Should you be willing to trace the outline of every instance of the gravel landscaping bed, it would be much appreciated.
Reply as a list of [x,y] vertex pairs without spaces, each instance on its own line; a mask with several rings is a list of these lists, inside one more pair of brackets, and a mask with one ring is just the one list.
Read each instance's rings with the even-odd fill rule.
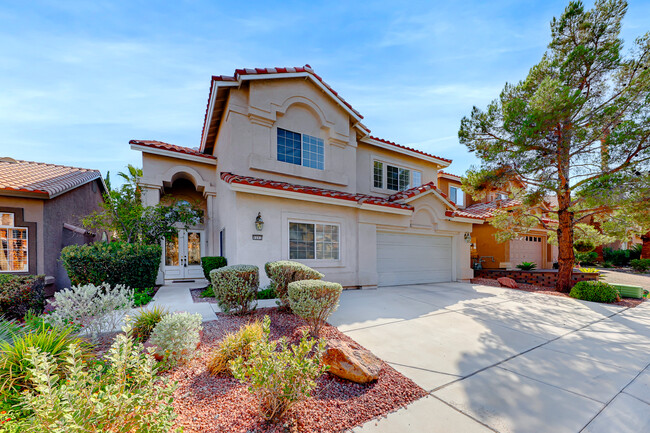
[[[517,288],[511,290],[518,290],[543,294],[548,295],[564,297],[570,297],[567,293],[558,292],[554,288],[531,285],[532,284],[517,283]],[[612,303],[612,305],[617,305],[632,308],[644,302],[646,299],[626,298],[622,298],[621,301]],[[502,287],[498,281],[494,279],[478,278],[474,278],[469,281],[474,284],[478,284],[496,287],[500,287],[506,289],[511,289],[506,287]]]
[[190,289],[190,293],[192,297],[193,302],[196,303],[217,303],[217,301],[215,297],[200,297],[201,293],[206,289],[204,288],[193,288],[195,289]]
[[[285,336],[291,341],[298,341],[306,323],[294,315],[281,312],[276,308],[258,309],[252,316],[232,316],[217,314],[218,320],[205,323],[202,339],[195,358],[185,365],[177,367],[165,374],[180,384],[175,394],[174,408],[178,416],[174,427],[182,427],[184,432],[341,432],[402,407],[426,395],[426,392],[384,362],[378,381],[367,385],[360,385],[337,378],[327,373],[321,376],[311,398],[296,405],[289,414],[288,421],[282,425],[268,425],[258,413],[256,401],[244,385],[232,377],[224,375],[212,376],[207,370],[206,365],[212,351],[226,333],[236,331],[242,325],[269,315],[271,319],[271,337],[275,339]],[[327,325],[321,331],[321,338],[345,340],[356,348],[362,348],[333,326]]]

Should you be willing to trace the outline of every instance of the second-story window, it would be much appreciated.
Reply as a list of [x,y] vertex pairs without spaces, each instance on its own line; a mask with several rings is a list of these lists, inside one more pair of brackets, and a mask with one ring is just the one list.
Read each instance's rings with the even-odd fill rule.
[[322,170],[324,169],[324,141],[320,138],[298,133],[279,128],[277,130],[277,159],[280,161]]
[[381,189],[386,189],[394,191],[400,191],[421,185],[421,173],[419,172],[385,163],[378,161],[373,161],[373,187]]
[[452,186],[449,186],[450,200],[459,206],[463,206],[464,204],[464,194],[461,188]]

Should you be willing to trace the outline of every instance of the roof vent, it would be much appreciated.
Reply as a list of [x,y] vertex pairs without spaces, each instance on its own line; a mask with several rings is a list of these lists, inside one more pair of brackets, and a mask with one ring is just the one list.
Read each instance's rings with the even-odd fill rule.
[[0,162],[12,163],[16,163],[18,162],[14,159],[10,157],[0,157]]

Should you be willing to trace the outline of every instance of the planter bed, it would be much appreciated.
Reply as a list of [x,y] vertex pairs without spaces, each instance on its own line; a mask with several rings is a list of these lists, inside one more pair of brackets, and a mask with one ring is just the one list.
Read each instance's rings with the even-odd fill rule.
[[[555,288],[538,286],[527,284],[517,283],[518,288],[510,290],[518,290],[543,294],[570,298],[569,294],[556,291]],[[616,305],[631,308],[635,307],[645,301],[645,299],[627,298],[622,298],[621,301],[615,302],[609,305]],[[474,278],[469,281],[473,284],[478,284],[496,287],[500,287],[505,289],[509,289],[511,288],[502,287],[497,280],[484,278]]]
[[[200,346],[197,350],[197,357],[185,365],[174,368],[165,374],[180,384],[175,394],[174,408],[178,416],[174,427],[182,427],[185,432],[335,432],[344,431],[404,406],[426,395],[425,391],[384,362],[378,381],[367,385],[360,385],[337,378],[326,373],[318,379],[318,386],[309,399],[296,405],[289,414],[288,421],[283,425],[267,425],[258,413],[256,401],[245,385],[228,375],[212,376],[207,370],[206,365],[212,349],[216,347],[226,333],[238,330],[241,325],[269,314],[271,321],[271,337],[275,339],[285,336],[292,341],[297,341],[305,327],[304,321],[294,315],[280,312],[275,308],[263,308],[248,316],[233,316],[218,314],[218,320],[203,323],[204,331]],[[328,325],[321,330],[321,337],[328,339],[340,339],[359,347],[355,342],[332,326]]]

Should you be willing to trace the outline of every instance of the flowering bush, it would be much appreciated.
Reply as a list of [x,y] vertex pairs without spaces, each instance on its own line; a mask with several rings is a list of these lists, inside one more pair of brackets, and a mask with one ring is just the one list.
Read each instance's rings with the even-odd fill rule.
[[89,335],[91,339],[95,339],[100,332],[113,331],[133,304],[133,291],[121,285],[113,287],[105,283],[98,286],[88,284],[65,289],[54,294],[55,300],[53,304],[56,310],[47,316],[48,322],[56,326],[73,326],[81,328]]
[[325,340],[318,341],[307,337],[306,331],[298,344],[290,347],[286,339],[282,338],[278,342],[269,340],[270,330],[270,318],[266,316],[263,323],[264,334],[262,340],[252,345],[249,357],[245,358],[241,356],[231,362],[230,367],[234,377],[243,382],[249,382],[249,391],[256,396],[263,416],[268,420],[274,422],[282,419],[290,408],[296,403],[309,397],[312,391],[316,386],[316,379],[329,368],[321,364],[326,344]]
[[34,276],[32,275],[20,276],[8,274],[0,274],[0,315],[10,319],[22,320],[29,310],[39,314],[43,311],[45,297],[44,296],[44,275]]
[[299,262],[289,261],[281,261],[269,262],[265,264],[265,271],[267,275],[272,282],[270,287],[274,290],[279,300],[280,305],[284,307],[289,307],[288,294],[288,284],[295,281],[306,280],[318,280],[323,278],[323,274]]
[[199,313],[193,314],[185,312],[165,315],[155,327],[148,342],[157,347],[159,354],[163,356],[166,366],[170,367],[175,364],[191,358],[193,353],[200,341],[200,333],[202,329],[202,317]]
[[318,280],[304,280],[289,283],[288,288],[289,301],[291,309],[295,314],[307,321],[313,335],[317,336],[321,328],[331,314],[338,308],[340,295],[342,291],[341,285],[337,283],[329,282]]
[[32,389],[22,395],[18,407],[29,416],[8,423],[10,431],[63,433],[68,432],[130,432],[167,433],[171,428],[175,416],[172,404],[175,386],[156,376],[155,362],[151,355],[143,352],[143,345],[134,343],[129,334],[130,328],[124,328],[125,334],[118,335],[108,353],[106,366],[96,365],[92,367],[85,361],[78,346],[74,344],[67,348],[65,360],[65,378],[53,373],[57,363],[51,355],[33,347],[25,357],[30,366]]
[[222,311],[244,314],[254,309],[257,297],[257,289],[259,285],[259,270],[257,266],[249,265],[234,265],[212,270],[210,274],[214,296],[217,300],[218,304]]

